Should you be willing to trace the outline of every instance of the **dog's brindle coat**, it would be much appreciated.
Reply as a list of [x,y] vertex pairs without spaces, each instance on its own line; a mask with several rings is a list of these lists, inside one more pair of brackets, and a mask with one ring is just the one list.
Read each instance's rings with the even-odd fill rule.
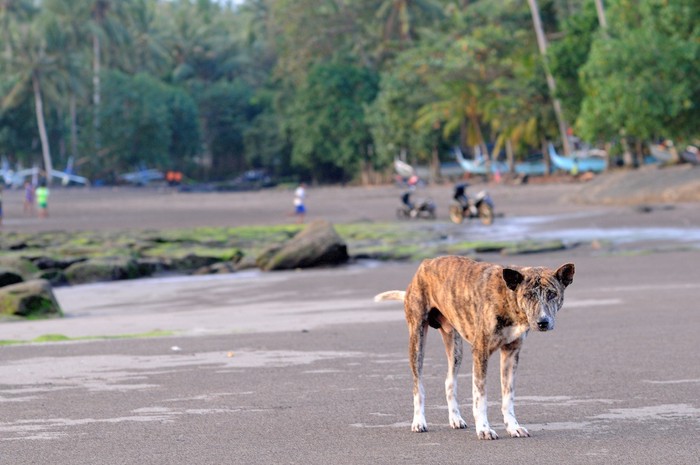
[[447,256],[423,260],[406,291],[389,291],[377,295],[374,300],[403,300],[409,331],[409,360],[413,376],[414,413],[412,430],[416,432],[428,431],[424,411],[424,391],[422,380],[424,349],[428,326],[436,328],[440,331],[445,347],[448,361],[448,371],[445,383],[450,425],[454,428],[467,428],[461,416],[457,400],[457,375],[462,359],[462,338],[466,339],[472,346],[473,366],[473,411],[477,435],[481,439],[498,439],[497,434],[490,427],[487,416],[487,400],[485,384],[489,356],[497,349],[501,350],[501,372],[502,412],[507,432],[513,437],[530,437],[528,431],[517,422],[514,412],[514,377],[521,347],[529,330],[547,331],[553,329],[555,315],[563,304],[564,290],[573,280],[575,269],[574,264],[565,264],[555,270],[542,267],[507,267],[474,261],[465,257]]

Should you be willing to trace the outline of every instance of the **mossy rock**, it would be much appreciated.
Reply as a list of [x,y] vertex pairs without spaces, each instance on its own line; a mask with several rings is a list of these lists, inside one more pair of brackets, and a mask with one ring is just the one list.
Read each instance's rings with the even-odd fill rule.
[[278,248],[273,247],[262,253],[257,259],[258,266],[265,271],[315,267],[316,266],[335,265],[347,262],[349,258],[346,245],[329,222],[320,220],[310,224],[290,240]]
[[129,279],[151,276],[151,268],[140,264],[135,260],[123,257],[107,257],[105,258],[95,258],[73,264],[65,270],[66,276],[70,284],[78,284]]
[[171,269],[177,271],[186,271],[184,272],[194,271],[201,268],[210,266],[223,260],[219,257],[202,255],[191,253],[181,257],[171,259]]
[[0,287],[3,287],[23,282],[24,280],[20,274],[14,270],[9,269],[0,267]]
[[74,264],[85,260],[88,258],[80,257],[63,257],[38,256],[30,258],[32,262],[39,270],[61,269],[65,269]]
[[42,269],[36,276],[37,279],[43,279],[49,281],[53,287],[64,286],[69,284],[68,279],[64,270],[55,268],[57,269]]
[[62,317],[63,313],[53,293],[52,288],[49,282],[45,280],[32,280],[25,282],[11,285],[0,288],[0,315],[6,318],[16,317],[29,318],[43,318]]
[[236,271],[236,265],[232,262],[218,262],[208,266],[206,266],[198,269],[193,272],[194,275],[223,274],[232,273]]
[[506,256],[524,254],[542,253],[558,251],[566,249],[566,245],[561,241],[557,240],[552,240],[554,241],[534,242],[528,241],[514,244],[513,246],[502,249],[501,254]]
[[25,281],[30,279],[40,270],[31,261],[16,255],[5,255],[0,257],[0,268],[8,269],[20,275]]

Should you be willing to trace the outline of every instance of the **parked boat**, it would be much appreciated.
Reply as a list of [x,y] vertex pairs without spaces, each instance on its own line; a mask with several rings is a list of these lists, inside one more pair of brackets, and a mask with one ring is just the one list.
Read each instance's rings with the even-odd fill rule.
[[700,151],[697,147],[693,145],[689,145],[681,154],[681,158],[686,162],[695,165],[700,165]]
[[666,145],[662,144],[650,144],[649,149],[651,156],[659,162],[664,163],[672,162],[674,159],[672,152],[668,149]]
[[549,145],[549,152],[550,158],[554,166],[558,169],[570,172],[574,169],[574,166],[578,165],[578,171],[582,173],[585,172],[603,172],[607,167],[607,154],[603,151],[596,151],[578,152],[577,155],[569,156],[559,155],[551,142]]
[[[649,149],[652,157],[657,161],[663,163],[671,163],[676,159],[670,149],[669,151],[668,145],[661,143],[663,144],[650,144]],[[678,156],[680,157],[680,161],[693,164],[700,164],[700,152],[696,146],[692,145],[688,145],[683,151],[679,151]]]
[[[488,171],[486,162],[482,159],[466,159],[459,147],[455,147],[454,151],[457,161],[464,171],[473,174],[487,175]],[[516,162],[514,168],[516,174],[533,176],[544,175],[546,172],[546,166],[543,160]],[[493,175],[497,172],[502,173],[507,173],[510,171],[508,163],[500,161],[490,161],[490,171]]]
[[[42,170],[35,166],[31,168],[13,170],[9,167],[9,163],[4,158],[0,170],[0,180],[9,187],[18,188],[24,184],[25,180],[29,179],[34,185],[38,184],[38,179],[43,175]],[[66,186],[75,184],[82,185],[89,185],[90,181],[85,177],[74,174],[70,160],[65,171],[61,171],[54,169],[51,170],[51,177],[60,180],[62,185]]]

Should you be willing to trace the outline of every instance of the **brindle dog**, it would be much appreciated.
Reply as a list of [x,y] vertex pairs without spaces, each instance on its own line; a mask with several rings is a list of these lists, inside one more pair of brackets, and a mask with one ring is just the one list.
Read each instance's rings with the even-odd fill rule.
[[514,378],[522,345],[529,330],[547,331],[553,329],[555,316],[562,306],[565,288],[573,282],[575,268],[573,264],[565,264],[555,270],[542,267],[507,267],[475,261],[464,257],[446,256],[422,261],[406,291],[388,291],[375,296],[375,301],[390,300],[403,300],[409,331],[409,360],[413,376],[414,413],[412,431],[417,432],[428,431],[424,411],[424,391],[422,380],[424,349],[428,326],[439,329],[445,346],[448,362],[448,371],[445,384],[450,426],[456,429],[468,427],[461,416],[457,400],[457,375],[462,359],[462,338],[466,339],[472,346],[473,366],[473,411],[478,439],[498,439],[497,433],[490,427],[487,415],[487,399],[485,387],[488,359],[493,352],[500,348],[501,371],[502,412],[506,429],[511,437],[530,437],[529,432],[517,422],[514,412]]

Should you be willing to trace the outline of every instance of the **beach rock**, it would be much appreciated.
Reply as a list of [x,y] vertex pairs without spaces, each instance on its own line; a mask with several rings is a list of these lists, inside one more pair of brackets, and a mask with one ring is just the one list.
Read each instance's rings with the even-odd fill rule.
[[108,257],[104,258],[94,258],[81,262],[73,264],[64,271],[70,284],[79,284],[106,281],[140,278],[150,276],[151,272],[150,267],[141,265],[135,260],[123,257]]
[[140,258],[136,260],[138,266],[149,276],[153,274],[163,272],[169,270],[171,267],[171,263],[161,258],[155,257],[148,257],[144,258]]
[[240,271],[245,270],[256,269],[257,267],[256,257],[249,255],[244,255],[240,260],[235,263],[235,271]]
[[213,256],[201,255],[194,253],[189,253],[183,257],[171,259],[170,268],[175,271],[191,272],[201,268],[210,266],[218,262],[222,261],[221,258]]
[[503,248],[501,251],[501,255],[509,256],[525,254],[544,253],[565,250],[567,247],[561,240],[552,240],[551,241],[539,242],[526,241],[515,244],[512,246]]
[[5,256],[0,256],[0,268],[8,269],[20,275],[24,280],[28,280],[32,278],[38,270],[38,269],[31,261],[15,255],[9,255]]
[[42,269],[36,276],[37,279],[43,279],[49,281],[53,287],[64,286],[69,284],[65,271],[61,269]]
[[21,317],[41,318],[60,317],[64,315],[53,293],[52,288],[49,282],[45,280],[31,280],[26,282],[11,285],[0,288],[0,314],[4,317],[10,317],[14,316]]
[[349,258],[346,245],[329,222],[321,220],[311,223],[304,229],[287,242],[280,246],[269,248],[260,255],[257,260],[258,267],[265,271],[315,267],[316,266],[335,265],[347,262]]
[[4,287],[10,285],[19,283],[24,281],[23,277],[18,273],[16,271],[5,268],[0,268],[0,287]]
[[82,257],[77,258],[73,257],[66,257],[60,258],[52,257],[40,256],[31,258],[32,263],[41,270],[56,269],[65,269],[76,263],[81,262],[86,260],[86,258]]
[[232,262],[218,262],[211,265],[199,268],[192,273],[195,275],[220,274],[232,273],[236,271],[236,264]]

